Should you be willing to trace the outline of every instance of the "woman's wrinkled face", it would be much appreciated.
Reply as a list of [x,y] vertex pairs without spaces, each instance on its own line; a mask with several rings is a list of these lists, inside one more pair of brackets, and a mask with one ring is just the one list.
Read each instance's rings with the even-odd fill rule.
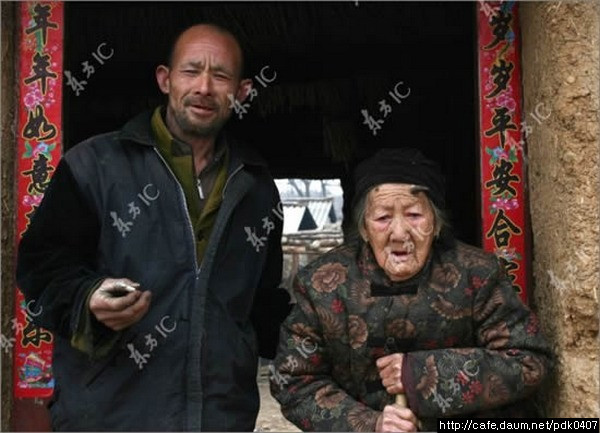
[[364,228],[360,233],[371,247],[377,262],[392,281],[404,281],[417,274],[425,265],[433,242],[435,221],[433,210],[424,192],[412,193],[413,185],[401,184],[383,184],[376,187],[369,192],[366,202]]

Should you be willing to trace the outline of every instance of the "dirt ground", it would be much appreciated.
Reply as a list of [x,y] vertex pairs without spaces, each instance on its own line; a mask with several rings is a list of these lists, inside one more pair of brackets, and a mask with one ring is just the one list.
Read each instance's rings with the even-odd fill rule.
[[269,390],[268,373],[268,369],[267,365],[260,366],[258,381],[261,400],[261,404],[255,429],[256,432],[298,432],[302,431],[286,420],[281,413],[279,404],[271,395]]

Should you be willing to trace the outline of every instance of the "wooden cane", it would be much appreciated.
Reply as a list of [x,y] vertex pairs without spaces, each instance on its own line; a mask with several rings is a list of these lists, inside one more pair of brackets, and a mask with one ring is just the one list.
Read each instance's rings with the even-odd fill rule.
[[[408,407],[407,403],[407,399],[405,394],[396,394],[395,403],[399,406],[403,408],[407,408]],[[417,423],[417,427],[419,431],[422,431],[422,424],[420,420],[418,420]]]
[[407,406],[407,402],[406,395],[404,394],[397,394],[396,397],[395,404],[403,408],[406,408]]

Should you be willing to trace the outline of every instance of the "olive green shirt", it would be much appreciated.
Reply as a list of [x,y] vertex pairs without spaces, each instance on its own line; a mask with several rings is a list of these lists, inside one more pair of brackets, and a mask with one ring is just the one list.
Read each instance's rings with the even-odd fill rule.
[[229,155],[228,146],[222,136],[215,144],[214,159],[201,172],[199,176],[195,176],[193,157],[191,147],[187,144],[173,137],[164,123],[161,106],[155,110],[152,117],[151,126],[156,139],[159,151],[177,178],[184,192],[189,215],[196,241],[197,263],[201,263],[222,199],[222,195],[226,180]]

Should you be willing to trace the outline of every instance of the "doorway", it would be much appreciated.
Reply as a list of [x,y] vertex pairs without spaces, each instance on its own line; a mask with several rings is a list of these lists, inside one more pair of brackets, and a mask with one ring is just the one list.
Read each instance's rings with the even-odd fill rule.
[[65,7],[65,70],[86,83],[78,92],[64,80],[64,148],[68,149],[87,137],[119,128],[139,111],[152,108],[164,101],[154,79],[154,68],[165,59],[169,45],[179,30],[197,22],[210,21],[224,25],[237,34],[246,52],[246,73],[253,78],[258,93],[244,113],[233,114],[228,127],[235,134],[258,149],[268,162],[275,178],[340,178],[344,189],[344,201],[349,204],[352,192],[351,171],[357,162],[382,147],[415,146],[440,164],[447,181],[447,200],[450,219],[459,240],[481,246],[479,200],[480,192],[477,135],[476,65],[474,3],[397,2],[165,3],[104,3],[66,2]]

